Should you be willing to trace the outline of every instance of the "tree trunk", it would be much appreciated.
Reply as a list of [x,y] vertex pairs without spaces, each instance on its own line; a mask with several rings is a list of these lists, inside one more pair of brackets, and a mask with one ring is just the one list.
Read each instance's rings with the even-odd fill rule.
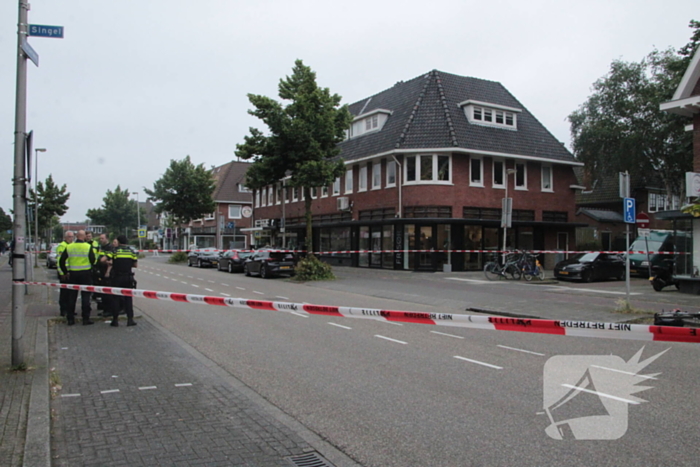
[[306,248],[307,256],[313,256],[312,223],[312,200],[311,195],[310,188],[306,187],[303,187],[302,190],[304,196],[305,202],[306,235]]

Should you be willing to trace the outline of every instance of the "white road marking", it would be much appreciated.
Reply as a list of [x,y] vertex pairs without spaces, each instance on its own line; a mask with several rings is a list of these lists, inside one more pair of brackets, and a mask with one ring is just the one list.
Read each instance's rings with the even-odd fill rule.
[[341,328],[348,330],[350,330],[353,328],[346,326],[331,322],[328,322],[328,324]]
[[224,293],[221,293],[219,294],[227,297],[230,297],[231,295]]
[[176,382],[175,387],[187,387],[192,386],[192,383],[177,383]]
[[198,280],[203,281],[205,280],[202,278],[197,278]]
[[208,288],[205,288],[206,291],[213,292],[213,290]]
[[635,405],[639,405],[641,403],[634,401],[630,400],[600,392],[587,389],[567,384],[562,384],[562,386],[567,388],[574,389],[584,392],[597,395],[601,397],[604,397],[619,401],[624,402]]
[[445,278],[448,280],[453,280],[458,281],[469,282],[479,284],[505,284],[510,282],[508,281],[498,281],[480,280],[474,279],[458,278],[454,278],[450,277],[452,278]]
[[69,349],[67,348],[69,347],[63,347],[60,349],[65,350]]
[[193,287],[198,288],[199,288],[199,286],[195,284],[191,284]]
[[454,358],[484,366],[500,370],[504,368],[502,367],[483,362],[459,356],[454,356]]
[[156,274],[157,278],[158,277],[162,276],[160,274]]
[[289,300],[289,298],[287,297],[281,296],[277,296],[275,297],[281,299],[285,300]]
[[303,314],[291,311],[290,312],[290,313],[295,315],[298,316],[306,318],[307,318],[310,316]]
[[101,394],[116,393],[120,392],[120,390],[118,389],[114,389],[110,390],[106,390],[100,391]]
[[253,293],[261,295],[265,295],[263,294],[265,293],[257,291],[253,291]]
[[244,288],[240,287],[236,287],[236,289],[241,290],[247,290]]
[[145,387],[141,387],[137,388],[140,390],[150,390],[157,389],[157,387],[155,386],[143,386]]
[[213,283],[214,283],[216,282],[212,280],[208,280],[208,282]]
[[380,338],[397,343],[406,345],[408,343],[406,342],[390,338],[385,336],[380,335],[376,335],[374,336]]
[[179,281],[184,284],[188,284],[188,282],[184,281]]
[[219,284],[225,287],[229,287],[229,285],[227,284],[221,283]]
[[383,322],[389,324],[400,326],[404,326],[402,325],[404,324],[395,322],[392,321],[388,321],[384,319],[378,319],[378,321]]
[[591,365],[591,367],[593,367],[606,370],[625,374],[645,379],[650,379],[655,380],[658,378],[652,377],[654,376],[642,375],[630,372],[614,369],[595,365]]
[[445,336],[461,339],[464,339],[464,337],[450,334],[440,332],[436,331],[429,331],[432,333]]
[[187,278],[193,279],[193,276],[189,276],[188,274]]
[[82,395],[79,393],[73,393],[71,394],[62,394],[61,397],[66,397],[64,398],[73,397],[79,397]]
[[[573,291],[586,292],[606,294],[621,295],[625,295],[627,292],[616,291],[612,291],[596,289],[590,289],[573,287],[559,286],[554,286],[552,287],[548,287],[549,292],[550,291],[564,290]],[[630,292],[630,295],[642,295],[642,293]]]
[[514,348],[502,345],[497,345],[497,346],[502,348],[516,351],[526,353],[540,356],[544,356],[545,354],[540,353],[532,351],[525,350],[516,348]]
[[163,276],[164,279],[171,279],[167,276]]

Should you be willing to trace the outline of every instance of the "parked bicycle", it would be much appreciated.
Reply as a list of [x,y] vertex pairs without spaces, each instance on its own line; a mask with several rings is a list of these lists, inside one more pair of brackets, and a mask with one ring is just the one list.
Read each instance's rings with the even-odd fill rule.
[[488,280],[499,280],[504,278],[507,279],[519,280],[521,277],[521,270],[518,265],[518,262],[522,256],[520,252],[511,252],[506,255],[505,263],[502,267],[498,261],[488,261],[484,267],[484,271],[485,275]]
[[538,278],[540,280],[544,280],[545,274],[540,262],[535,254],[528,252],[524,252],[522,256],[521,265],[520,263],[522,274],[526,281],[530,281],[534,278]]

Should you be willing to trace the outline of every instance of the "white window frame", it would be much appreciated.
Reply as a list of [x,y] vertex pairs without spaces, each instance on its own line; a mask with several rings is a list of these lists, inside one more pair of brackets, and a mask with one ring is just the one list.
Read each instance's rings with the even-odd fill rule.
[[[434,184],[452,184],[452,176],[453,172],[452,163],[452,154],[418,154],[416,155],[407,156],[403,166],[403,179],[405,185]],[[432,178],[429,180],[421,180],[421,162],[422,158],[427,156],[432,157],[432,164],[431,168],[432,172]],[[444,157],[448,157],[449,171],[449,176],[448,180],[438,180],[438,161],[440,156]],[[413,157],[415,161],[415,180],[409,181],[407,176],[408,172],[408,159]]]
[[459,103],[459,106],[464,108],[465,115],[470,123],[480,125],[513,130],[517,130],[517,114],[523,111],[522,109],[486,102],[470,100]]
[[348,169],[347,170],[345,174],[345,186],[344,193],[347,194],[351,194],[353,191],[353,167],[352,167]]
[[211,220],[215,219],[215,212],[213,212],[205,215],[204,220]]
[[283,187],[281,184],[277,184],[275,188],[275,199],[276,197],[275,203],[276,205],[280,205],[282,200],[282,193]]
[[[242,217],[242,207],[244,206],[237,204],[231,204],[229,205],[228,206],[228,218],[233,219],[241,219]],[[236,212],[237,209],[237,214]]]
[[[396,161],[392,160],[388,160],[386,166],[386,181],[385,188],[394,187],[396,186],[396,180],[397,174],[396,165]],[[394,179],[392,183],[390,180],[390,176],[393,171],[393,177]]]
[[[470,186],[479,187],[484,187],[484,169],[483,158],[479,157],[471,156],[470,158],[469,165],[470,169],[469,170],[469,181]],[[474,182],[473,177],[473,168],[472,161],[476,160],[480,161],[479,162],[479,180]]]
[[[548,164],[544,164],[541,168],[541,192],[553,192],[553,167]],[[548,171],[549,175],[549,188],[545,187],[545,172]]]
[[299,201],[299,187],[295,187],[297,186],[293,187],[292,188],[292,202],[296,202]]
[[329,195],[329,190],[328,186],[323,186],[321,189],[321,197],[324,198],[328,197]]
[[259,190],[255,190],[255,208],[260,207],[260,190],[258,189]]
[[261,191],[261,207],[265,207],[267,205],[266,200],[267,202],[267,188],[262,188]]
[[362,192],[367,191],[367,172],[368,174],[367,166],[366,164],[362,164],[359,169],[358,180],[358,192]]
[[339,196],[340,192],[340,183],[341,185],[340,177],[336,177],[336,178],[333,183],[332,190],[332,195],[335,196]]
[[[516,173],[512,175],[514,175],[514,184],[515,190],[524,191],[528,191],[527,176],[527,163],[524,161],[520,162],[516,161],[515,166]],[[518,185],[518,167],[522,165],[523,173],[523,185]]]
[[[506,166],[506,161],[502,159],[492,159],[492,187],[498,189],[505,189],[507,181]],[[499,164],[500,162],[502,169],[502,176],[503,184],[496,184],[496,164]]]
[[381,168],[382,164],[381,161],[375,161],[372,165],[372,190],[381,189]]
[[246,187],[243,184],[239,183],[238,186],[238,191],[242,193],[251,193],[251,190]]
[[274,191],[273,186],[269,186],[268,189],[268,206],[273,206],[274,202]]

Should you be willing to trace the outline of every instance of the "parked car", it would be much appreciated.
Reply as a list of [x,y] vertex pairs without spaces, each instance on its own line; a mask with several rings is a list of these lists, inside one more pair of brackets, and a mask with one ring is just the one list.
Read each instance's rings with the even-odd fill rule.
[[652,252],[672,252],[675,250],[674,245],[676,238],[671,231],[652,230],[648,238],[639,236],[630,247],[630,252],[641,251],[644,253],[634,253],[630,254],[630,274],[644,277],[648,277],[650,271],[654,266],[661,267],[665,267],[664,259],[673,258],[673,255],[655,253],[647,254],[647,251]]
[[50,269],[57,269],[57,264],[58,260],[57,255],[57,251],[58,245],[53,245],[50,251],[47,255],[46,260],[46,267]]
[[235,272],[243,272],[245,260],[253,254],[250,252],[245,252],[237,250],[226,250],[228,251],[221,252],[219,256],[217,268],[220,271],[226,271],[230,273]]
[[188,266],[196,266],[200,268],[205,267],[213,267],[217,266],[219,257],[217,250],[214,248],[205,248],[203,249],[197,249],[191,250],[188,254]]
[[263,278],[268,278],[274,275],[284,274],[293,276],[295,272],[295,262],[294,257],[291,253],[279,252],[267,250],[260,250],[255,252],[247,258],[244,264],[244,273],[248,276],[256,274]]
[[619,255],[595,252],[591,253],[584,253],[578,254],[569,259],[559,262],[554,269],[554,274],[557,279],[576,279],[585,282],[589,282],[593,280],[605,280],[611,278],[621,280],[625,280],[625,262]]

